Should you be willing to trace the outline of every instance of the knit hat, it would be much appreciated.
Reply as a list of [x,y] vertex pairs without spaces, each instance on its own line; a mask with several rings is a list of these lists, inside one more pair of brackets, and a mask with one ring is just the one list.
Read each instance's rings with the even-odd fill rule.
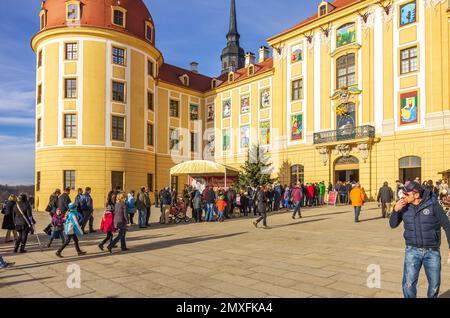
[[77,205],[74,203],[70,203],[68,206],[70,210],[72,210],[76,209]]

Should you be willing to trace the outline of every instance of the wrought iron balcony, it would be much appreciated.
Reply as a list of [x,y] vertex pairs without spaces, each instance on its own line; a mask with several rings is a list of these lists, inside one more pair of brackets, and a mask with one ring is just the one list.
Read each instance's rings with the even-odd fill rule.
[[335,142],[350,140],[368,138],[375,138],[375,127],[368,125],[364,125],[366,126],[362,126],[351,128],[347,128],[335,130],[327,131],[316,133],[314,133],[314,144],[319,144]]

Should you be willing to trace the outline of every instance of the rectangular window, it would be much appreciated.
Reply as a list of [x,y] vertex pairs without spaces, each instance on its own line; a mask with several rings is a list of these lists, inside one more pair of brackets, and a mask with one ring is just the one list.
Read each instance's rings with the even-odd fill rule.
[[122,11],[118,10],[114,10],[114,24],[120,26],[124,27],[124,13]]
[[78,20],[79,18],[79,5],[77,4],[69,4],[67,7],[67,19],[70,20]]
[[74,114],[65,114],[64,117],[64,138],[76,138],[76,133],[77,135],[76,128],[76,115]]
[[149,123],[147,125],[147,138],[148,146],[152,146],[154,145],[153,136],[153,125]]
[[119,65],[125,65],[125,50],[120,48],[114,47],[113,48],[113,63]]
[[66,43],[65,46],[65,59],[68,60],[77,60],[78,58],[78,44],[76,43]]
[[154,97],[153,93],[149,92],[148,92],[147,96],[148,106],[148,110],[149,110],[153,111],[154,109]]
[[152,29],[150,25],[147,25],[146,28],[146,36],[147,40],[152,41]]
[[112,139],[118,141],[125,141],[124,124],[124,117],[116,116],[112,116]]
[[41,119],[40,117],[37,121],[37,128],[36,137],[36,141],[39,142],[41,141]]
[[292,82],[292,99],[293,101],[303,99],[303,79],[299,79]]
[[65,98],[68,99],[75,99],[77,96],[77,83],[76,79],[65,79]]
[[38,170],[36,177],[36,191],[40,191],[41,175],[41,174]]
[[117,82],[113,82],[112,85],[112,91],[113,101],[122,102],[126,101],[125,100],[124,91],[125,88],[124,83]]
[[200,106],[191,104],[190,107],[190,120],[193,121],[198,120],[199,118],[199,107]]
[[412,72],[418,71],[418,61],[417,50],[417,46],[406,49],[402,50],[400,56],[401,60],[401,74],[404,74]]
[[124,177],[124,173],[121,171],[112,171],[111,174],[111,181],[112,189],[116,189],[118,187],[122,190],[124,189],[124,185],[123,183]]
[[176,190],[178,193],[178,176],[172,176],[171,179],[171,188],[172,190]]
[[42,66],[42,50],[40,50],[38,54],[38,68]]
[[153,62],[149,60],[147,65],[148,69],[147,72],[148,70],[148,75],[154,77],[154,64]]
[[75,189],[75,171],[73,170],[66,170],[63,172],[64,176],[64,187],[62,188],[69,188],[73,190]]
[[147,185],[149,189],[150,192],[153,192],[153,174],[147,174]]
[[40,84],[38,85],[37,96],[37,104],[40,104],[42,100],[42,84]]
[[179,148],[179,133],[178,129],[170,129],[169,134],[171,135],[169,136],[170,142],[170,150],[178,150]]
[[173,117],[179,117],[179,101],[174,100],[170,100],[170,116]]
[[191,152],[197,152],[198,150],[197,143],[198,145],[197,140],[197,133],[190,132],[192,133],[190,135],[191,139]]

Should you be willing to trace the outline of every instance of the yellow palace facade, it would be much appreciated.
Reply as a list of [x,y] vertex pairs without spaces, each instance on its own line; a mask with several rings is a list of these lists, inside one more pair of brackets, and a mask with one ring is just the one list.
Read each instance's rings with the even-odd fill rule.
[[[170,185],[181,190],[187,178],[170,178],[169,169],[175,164],[192,159],[209,159],[237,167],[244,163],[249,145],[259,143],[269,150],[275,176],[283,183],[300,180],[305,182],[349,180],[359,180],[370,196],[374,196],[381,182],[418,177],[435,180],[442,177],[440,173],[450,168],[445,153],[450,146],[449,55],[449,4],[445,1],[422,0],[390,2],[345,0],[320,3],[314,16],[268,40],[268,47],[261,46],[258,57],[248,52],[241,64],[230,51],[223,51],[221,76],[214,78],[198,74],[196,62],[188,70],[165,63],[163,55],[156,47],[153,19],[142,1],[46,0],[40,13],[41,29],[30,42],[37,57],[36,88],[36,203],[39,210],[45,209],[49,195],[57,188],[91,186],[95,207],[101,208],[111,187],[119,186],[127,191],[147,185],[152,191]],[[236,35],[230,25],[229,40],[234,42]]]

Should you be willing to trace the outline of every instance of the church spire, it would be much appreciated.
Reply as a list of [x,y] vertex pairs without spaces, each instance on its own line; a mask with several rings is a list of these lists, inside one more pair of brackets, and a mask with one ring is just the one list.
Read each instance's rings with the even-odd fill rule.
[[235,0],[231,0],[230,18],[229,31],[227,35],[227,46],[222,52],[221,58],[222,64],[222,74],[231,71],[244,67],[245,63],[245,55],[244,51],[240,46],[239,39],[240,41],[240,35],[237,29],[237,22],[236,7]]
[[237,24],[236,11],[235,0],[231,0],[231,5],[230,18],[230,22],[228,36],[231,35],[239,35],[237,31]]

